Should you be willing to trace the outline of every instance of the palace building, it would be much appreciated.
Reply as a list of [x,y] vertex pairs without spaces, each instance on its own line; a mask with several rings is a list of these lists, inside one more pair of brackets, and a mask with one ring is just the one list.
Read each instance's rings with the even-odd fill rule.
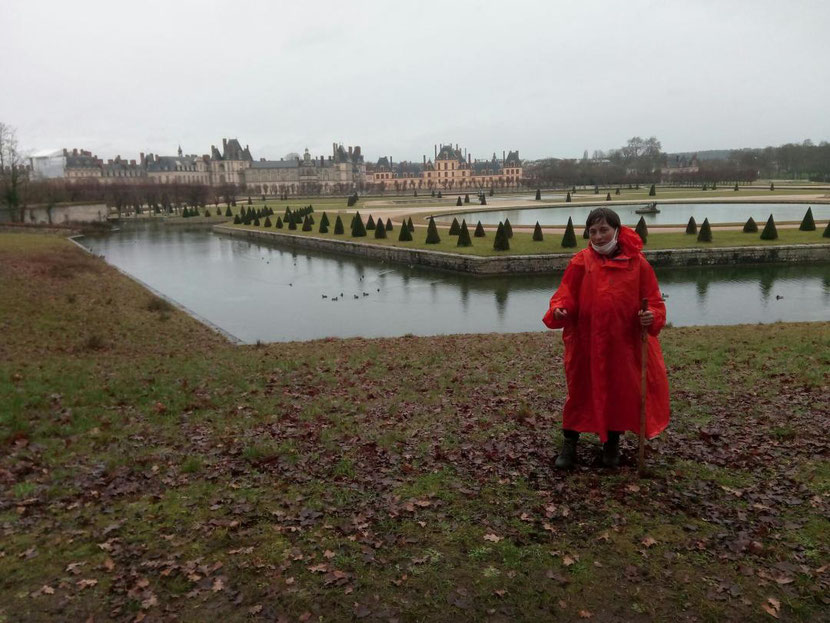
[[494,153],[491,159],[483,160],[474,159],[456,145],[435,145],[434,159],[423,158],[423,162],[393,162],[391,157],[382,157],[373,165],[366,165],[360,146],[345,146],[333,143],[331,155],[314,157],[306,149],[302,157],[274,160],[254,159],[248,146],[243,147],[237,139],[223,139],[221,150],[212,144],[209,155],[184,154],[180,146],[176,157],[141,153],[139,160],[126,160],[118,156],[105,162],[90,152],[76,149],[46,154],[32,159],[33,170],[41,177],[62,177],[72,182],[89,182],[105,184],[201,184],[217,187],[233,184],[253,194],[311,194],[347,193],[366,190],[383,191],[438,190],[454,191],[484,189],[492,187],[517,187],[522,181],[522,164],[517,151],[503,152],[500,159]]
[[494,187],[515,187],[522,183],[522,165],[518,151],[504,152],[500,160],[495,153],[490,160],[473,160],[470,154],[461,151],[457,144],[435,146],[434,160],[428,160],[424,154],[422,163],[403,162],[393,163],[391,157],[381,157],[367,173],[367,181],[374,189],[403,191],[414,190],[473,190]]

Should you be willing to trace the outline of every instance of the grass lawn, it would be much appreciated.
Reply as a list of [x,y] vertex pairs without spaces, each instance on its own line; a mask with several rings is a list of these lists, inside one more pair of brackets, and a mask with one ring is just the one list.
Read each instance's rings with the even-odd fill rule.
[[828,444],[830,323],[666,329],[662,337],[672,391],[673,423],[649,449],[650,478],[636,479],[636,444],[629,435],[623,440],[623,467],[610,473],[597,467],[599,445],[588,435],[579,445],[580,468],[567,475],[552,470],[565,392],[561,338],[555,332],[338,340],[236,347],[61,238],[30,234],[0,234],[0,621],[117,620],[328,621],[332,620],[671,621],[819,620],[827,614],[830,495]]
[[[260,231],[272,231],[278,233],[401,247],[472,255],[491,256],[566,253],[585,248],[587,241],[581,237],[581,230],[576,232],[578,249],[568,249],[561,246],[563,234],[545,234],[543,240],[538,242],[532,239],[532,231],[515,229],[509,251],[497,251],[493,249],[494,231],[487,231],[484,238],[473,237],[475,225],[468,227],[473,245],[469,247],[457,247],[457,236],[449,236],[447,226],[438,226],[441,241],[437,244],[425,244],[427,227],[416,223],[412,242],[398,242],[400,230],[397,226],[387,233],[387,239],[375,239],[373,230],[369,230],[366,237],[354,238],[350,234],[351,215],[342,214],[346,234],[333,235],[335,213],[327,213],[331,222],[328,234],[320,234],[318,230],[322,212],[314,211],[315,223],[311,232],[303,232],[299,226],[296,230],[289,230],[285,225],[281,230],[275,227],[276,217],[271,217],[273,227],[265,228],[261,219],[261,227],[228,224],[232,227]],[[830,244],[830,239],[821,237],[826,223],[817,223],[817,231],[803,232],[796,229],[778,228],[778,240],[767,241],[759,239],[764,223],[759,224],[759,232],[755,234],[745,234],[739,231],[713,229],[713,241],[709,243],[697,242],[697,236],[683,233],[662,233],[655,229],[648,234],[645,250],[681,248],[711,248],[741,246],[759,246],[801,244]],[[368,219],[369,214],[363,214],[364,222]]]

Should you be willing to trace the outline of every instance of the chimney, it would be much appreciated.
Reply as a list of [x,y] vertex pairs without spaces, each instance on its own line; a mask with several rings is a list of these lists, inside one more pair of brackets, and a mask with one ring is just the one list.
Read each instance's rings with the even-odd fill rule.
[[502,164],[504,164],[506,159],[506,153],[503,149],[503,153]]
[[226,151],[227,145],[227,139],[225,138],[224,137],[222,141],[223,143],[223,152]]
[[469,165],[471,162],[471,154],[468,154],[467,157],[467,161]]
[[348,153],[350,158],[351,158],[353,153],[353,149],[352,146],[349,146],[348,149]]
[[456,151],[458,151],[459,147],[457,143],[455,147]]
[[143,152],[140,152],[140,162],[142,167],[146,164],[145,155]]
[[435,156],[434,156],[437,161],[437,154],[438,150],[437,143],[434,147],[435,152]]
[[427,156],[423,155],[423,164],[426,165],[426,157]]
[[136,161],[133,159],[131,159],[130,162],[130,166],[134,166],[133,167],[136,165]]

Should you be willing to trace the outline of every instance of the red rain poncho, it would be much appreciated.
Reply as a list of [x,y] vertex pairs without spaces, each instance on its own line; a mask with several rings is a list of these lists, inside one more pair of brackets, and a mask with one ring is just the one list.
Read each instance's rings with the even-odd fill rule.
[[[655,320],[648,330],[646,437],[653,438],[666,428],[669,418],[669,396],[666,370],[657,336],[666,322],[665,308],[653,269],[641,253],[642,241],[631,228],[621,227],[618,237],[621,252],[613,258],[600,255],[590,247],[574,255],[563,276],[561,284],[552,297],[542,322],[551,329],[564,328],[565,368],[568,391],[563,417],[563,429],[598,433],[602,442],[606,441],[608,431],[630,431],[640,434],[641,328],[638,315],[641,299],[646,298]],[[567,318],[557,321],[552,313],[555,308],[567,309]]]

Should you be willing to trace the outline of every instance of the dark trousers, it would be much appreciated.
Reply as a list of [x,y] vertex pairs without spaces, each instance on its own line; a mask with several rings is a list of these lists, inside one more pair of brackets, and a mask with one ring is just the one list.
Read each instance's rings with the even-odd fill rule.
[[[563,429],[563,436],[567,439],[578,440],[580,435],[578,431],[567,429]],[[619,438],[621,434],[621,431],[608,431],[608,441],[613,442],[618,442]]]

